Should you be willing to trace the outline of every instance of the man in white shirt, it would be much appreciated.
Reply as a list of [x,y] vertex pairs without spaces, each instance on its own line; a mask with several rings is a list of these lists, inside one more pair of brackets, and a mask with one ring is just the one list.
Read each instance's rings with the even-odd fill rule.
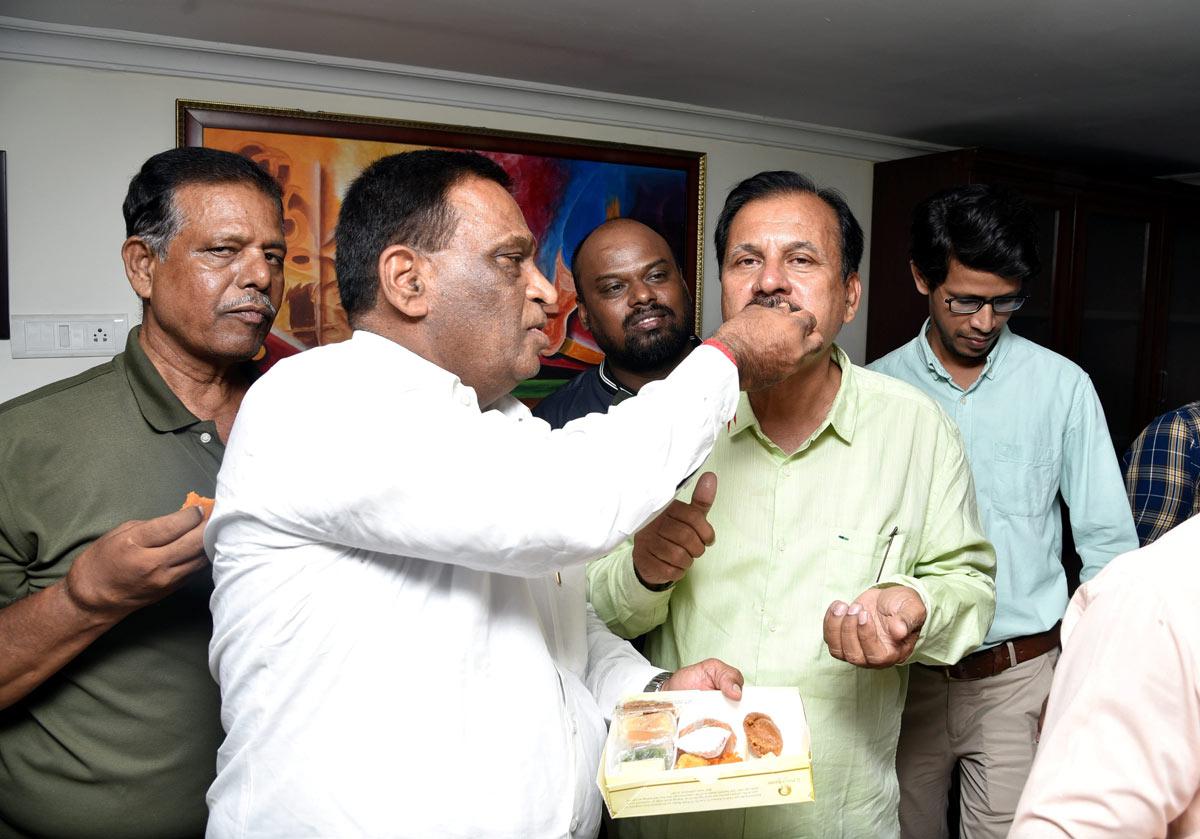
[[[753,390],[787,376],[822,345],[812,313],[750,308],[725,324],[670,375],[604,416],[585,417],[554,433],[507,393],[537,369],[548,305],[557,294],[533,263],[535,243],[498,165],[478,155],[425,150],[384,158],[366,169],[345,195],[337,232],[337,268],[342,302],[356,331],[350,340],[277,363],[247,395],[227,448],[206,543],[214,562],[212,669],[221,685],[226,739],[209,796],[209,836],[535,837],[595,835],[602,806],[594,782],[607,716],[620,696],[655,684],[670,688],[719,688],[736,698],[741,674],[715,659],[685,668],[666,678],[602,625],[586,605],[583,563],[617,546],[669,502],[678,483],[704,460],[721,426],[733,417],[740,387]],[[545,470],[567,467],[589,477],[568,494],[546,495]]]

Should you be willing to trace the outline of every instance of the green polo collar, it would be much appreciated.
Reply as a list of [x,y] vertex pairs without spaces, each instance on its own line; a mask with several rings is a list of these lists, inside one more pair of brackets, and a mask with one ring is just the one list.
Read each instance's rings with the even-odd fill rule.
[[130,330],[124,351],[118,363],[122,364],[132,392],[147,423],[158,432],[171,432],[199,423],[199,419],[188,410],[169,387],[143,350],[138,339],[141,325]]

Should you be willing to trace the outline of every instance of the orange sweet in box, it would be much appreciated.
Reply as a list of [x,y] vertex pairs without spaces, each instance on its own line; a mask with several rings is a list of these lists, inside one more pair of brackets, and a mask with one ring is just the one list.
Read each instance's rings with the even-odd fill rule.
[[693,768],[710,765],[710,760],[688,753],[679,753],[674,769],[682,769]]
[[190,491],[180,509],[190,506],[199,506],[205,515],[211,514],[214,504],[214,500],[200,495],[194,491]]

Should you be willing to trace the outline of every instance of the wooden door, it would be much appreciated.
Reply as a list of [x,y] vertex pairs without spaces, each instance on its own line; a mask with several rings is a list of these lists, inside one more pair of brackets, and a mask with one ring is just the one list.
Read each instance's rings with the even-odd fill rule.
[[1156,374],[1147,421],[1163,412],[1200,399],[1200,205],[1193,204],[1179,208],[1172,218],[1166,248],[1166,260],[1163,270],[1164,282],[1161,296],[1165,304],[1161,307],[1156,331],[1160,338],[1161,350],[1156,354],[1154,370]]
[[1088,372],[1098,392],[1116,451],[1122,454],[1139,431],[1151,384],[1149,365],[1153,350],[1146,296],[1157,286],[1164,213],[1160,205],[1131,198],[1081,196],[1077,205],[1070,296],[1075,314],[1063,323],[1065,353]]

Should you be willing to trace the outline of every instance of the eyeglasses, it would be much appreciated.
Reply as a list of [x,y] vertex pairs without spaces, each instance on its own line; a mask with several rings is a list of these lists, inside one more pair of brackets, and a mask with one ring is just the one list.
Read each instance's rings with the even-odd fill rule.
[[991,305],[995,313],[1000,314],[1015,312],[1028,300],[1028,295],[1015,295],[986,298],[972,297],[948,297],[944,300],[952,314],[973,314],[977,312],[985,305]]

